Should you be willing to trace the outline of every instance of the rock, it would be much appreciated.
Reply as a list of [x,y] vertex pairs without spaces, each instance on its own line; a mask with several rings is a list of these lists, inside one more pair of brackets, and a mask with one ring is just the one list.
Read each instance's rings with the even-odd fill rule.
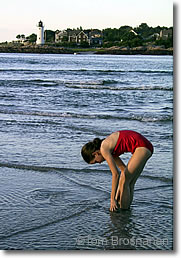
[[[92,52],[87,51],[83,53],[92,54],[104,54],[125,55],[173,55],[173,48],[165,49],[164,46],[142,46],[130,48],[128,47],[121,47],[113,46],[115,47],[107,48],[103,49],[103,48],[96,49],[94,50],[96,51]],[[24,46],[18,45],[20,46],[14,45],[0,45],[0,53],[30,53],[51,54],[74,54],[75,50],[73,49],[60,47],[43,45],[45,46],[29,45]]]

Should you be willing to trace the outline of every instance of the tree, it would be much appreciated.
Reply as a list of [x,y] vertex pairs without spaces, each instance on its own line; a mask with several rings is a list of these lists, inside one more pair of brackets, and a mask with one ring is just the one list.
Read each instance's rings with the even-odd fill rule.
[[137,34],[136,34],[132,31],[127,31],[122,35],[121,40],[121,45],[124,46],[134,47],[138,46],[142,46],[143,44],[142,38]]
[[50,43],[54,43],[55,41],[55,32],[51,30],[45,30],[45,41]]
[[33,33],[34,34],[32,34],[26,38],[30,43],[35,43],[37,39],[37,35]]
[[156,40],[155,44],[156,42],[156,46],[157,45],[161,46],[160,45],[166,46],[164,47],[167,48],[173,47],[173,37],[169,37],[167,40],[163,40],[163,39]]
[[135,28],[135,30],[138,34],[142,35],[143,38],[145,38],[149,37],[152,33],[152,31],[151,31],[149,26],[145,23],[140,23],[142,24],[138,26],[140,27]]
[[104,30],[103,31],[104,39],[105,43],[107,41],[112,42],[116,41],[120,41],[120,33],[119,29],[113,28],[115,29],[107,28]]

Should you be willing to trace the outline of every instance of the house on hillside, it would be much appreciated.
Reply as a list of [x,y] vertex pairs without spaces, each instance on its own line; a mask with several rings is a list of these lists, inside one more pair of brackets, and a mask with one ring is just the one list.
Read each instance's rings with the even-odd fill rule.
[[86,42],[89,43],[89,38],[87,34],[83,31],[77,30],[72,30],[74,31],[70,31],[68,37],[68,42],[75,43],[78,45],[79,45]]
[[103,43],[103,35],[101,31],[96,29],[97,30],[74,30],[68,29],[66,30],[57,30],[55,33],[55,43],[60,43],[65,42],[74,43],[78,45],[85,43],[87,43],[90,45],[96,45],[101,46]]
[[173,36],[173,30],[171,29],[166,30],[165,28],[165,30],[161,30],[160,33],[160,39],[166,40],[171,37]]
[[153,34],[148,37],[147,38],[147,39],[154,40],[159,40],[160,38],[160,34],[159,33],[155,33]]
[[130,31],[131,32],[136,36],[138,36],[138,32],[137,34],[132,28]]
[[81,31],[75,30],[70,30],[68,33],[68,42],[71,43],[76,43],[77,41],[77,34]]
[[67,41],[68,41],[68,34],[66,30],[56,30],[55,33],[55,43],[61,43]]
[[101,46],[103,43],[103,34],[100,30],[96,29],[95,30],[91,30],[89,34],[89,44],[92,45],[96,45]]

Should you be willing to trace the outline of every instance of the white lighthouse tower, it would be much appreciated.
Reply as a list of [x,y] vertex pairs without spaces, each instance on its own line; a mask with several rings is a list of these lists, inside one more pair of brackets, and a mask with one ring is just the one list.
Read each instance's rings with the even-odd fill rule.
[[43,22],[40,20],[37,26],[38,28],[37,39],[36,44],[39,45],[44,45],[44,29]]

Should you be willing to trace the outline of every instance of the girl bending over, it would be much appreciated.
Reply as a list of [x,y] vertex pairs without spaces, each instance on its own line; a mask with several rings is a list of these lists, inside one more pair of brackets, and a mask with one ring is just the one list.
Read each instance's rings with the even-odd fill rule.
[[[153,146],[145,137],[138,133],[134,131],[126,130],[121,130],[113,133],[104,139],[95,138],[92,142],[89,142],[82,147],[81,153],[84,160],[89,164],[101,163],[106,160],[112,173],[112,187],[111,196],[110,211],[115,211],[118,207],[118,203],[121,209],[129,209],[133,199],[134,186],[144,167],[148,159],[152,156],[153,152]],[[118,156],[126,152],[130,152],[133,154],[126,166],[123,162]],[[119,174],[118,167],[121,171],[121,174],[119,178]]]

